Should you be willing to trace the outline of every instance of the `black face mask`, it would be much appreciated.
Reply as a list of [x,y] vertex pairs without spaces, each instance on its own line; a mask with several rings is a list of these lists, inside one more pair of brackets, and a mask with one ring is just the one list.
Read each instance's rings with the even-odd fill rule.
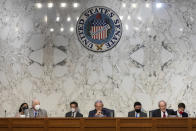
[[141,109],[135,109],[136,112],[139,113],[141,112]]

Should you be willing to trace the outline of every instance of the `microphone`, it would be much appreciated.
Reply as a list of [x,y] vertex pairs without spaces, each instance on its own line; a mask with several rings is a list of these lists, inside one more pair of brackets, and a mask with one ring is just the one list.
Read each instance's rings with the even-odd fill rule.
[[5,117],[8,116],[6,115],[7,111],[5,109]]

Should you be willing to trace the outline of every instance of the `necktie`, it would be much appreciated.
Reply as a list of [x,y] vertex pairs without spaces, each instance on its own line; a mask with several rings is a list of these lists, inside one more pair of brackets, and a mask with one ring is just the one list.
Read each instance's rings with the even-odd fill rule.
[[136,113],[136,119],[138,117],[138,113]]
[[72,112],[72,117],[74,117],[74,112]]
[[166,118],[166,115],[164,111],[163,114],[163,118]]
[[36,110],[35,112],[35,118],[36,118],[38,113],[37,112]]

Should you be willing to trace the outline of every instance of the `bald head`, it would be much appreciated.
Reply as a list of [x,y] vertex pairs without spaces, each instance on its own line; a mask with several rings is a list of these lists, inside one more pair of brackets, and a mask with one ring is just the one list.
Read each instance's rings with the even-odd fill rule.
[[32,99],[32,107],[35,107],[35,105],[40,105],[40,101],[38,99],[34,99],[33,101]]
[[160,101],[159,101],[158,105],[161,111],[164,112],[165,112],[167,107],[167,103],[163,100],[162,100]]

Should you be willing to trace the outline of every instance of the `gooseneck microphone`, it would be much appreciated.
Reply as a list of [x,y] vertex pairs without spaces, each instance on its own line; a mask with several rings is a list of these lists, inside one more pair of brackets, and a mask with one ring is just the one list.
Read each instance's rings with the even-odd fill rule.
[[7,112],[5,109],[5,117],[8,115],[6,114]]

